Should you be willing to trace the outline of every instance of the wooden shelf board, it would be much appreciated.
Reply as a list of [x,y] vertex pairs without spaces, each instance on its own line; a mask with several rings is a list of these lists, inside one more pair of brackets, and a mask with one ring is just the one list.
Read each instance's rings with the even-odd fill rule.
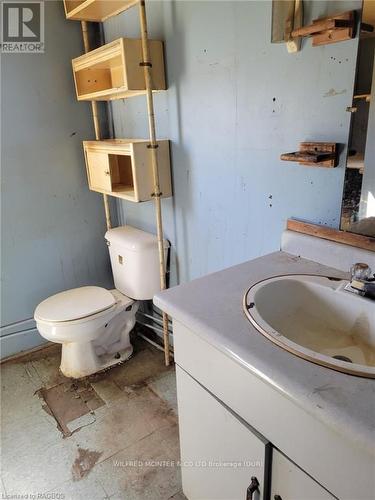
[[117,184],[113,189],[114,192],[130,193],[134,193],[134,187],[133,185],[123,184]]
[[[92,189],[94,188],[89,188],[91,191],[96,192],[103,194],[104,194],[135,203],[144,203],[152,200],[139,200],[135,199],[135,194],[134,189],[128,188],[123,191],[116,190],[112,191],[109,191],[101,190],[98,188]],[[162,198],[166,198],[172,196],[170,195],[168,196],[162,196]]]
[[142,202],[136,199],[135,198],[135,190],[128,187],[122,191],[118,190],[110,191],[102,190],[98,188],[94,188],[90,187],[90,190],[96,192],[110,196],[111,196],[129,201],[137,203],[141,203]]
[[[150,141],[147,139],[105,139],[98,141],[83,141],[84,148],[87,148],[93,151],[102,152],[109,154],[121,155],[122,154],[127,155],[131,154],[132,150],[132,144],[149,144]],[[168,143],[168,140],[160,140],[159,143],[165,142]]]
[[[77,97],[78,101],[107,101],[119,99],[126,99],[146,94],[146,90],[138,90],[140,91],[129,90],[122,88],[117,88],[115,89],[108,89],[88,94],[83,94]],[[159,92],[157,89],[152,92]]]
[[325,226],[317,225],[293,219],[288,219],[287,224],[287,229],[293,231],[301,233],[344,244],[358,248],[361,248],[366,250],[375,251],[375,238],[356,234],[331,228]]
[[138,3],[138,0],[80,0],[64,0],[64,3],[66,18],[70,20],[85,21],[102,22],[113,16],[117,15],[122,12],[132,7]]
[[337,166],[337,143],[319,142],[302,142],[298,152],[285,153],[280,156],[280,160],[286,161],[297,162],[301,165],[318,167],[333,168]]
[[90,68],[104,62],[106,68],[111,66],[110,61],[118,57],[121,57],[122,51],[122,39],[119,39],[99,47],[93,50],[75,58],[72,61],[73,71],[79,71]]

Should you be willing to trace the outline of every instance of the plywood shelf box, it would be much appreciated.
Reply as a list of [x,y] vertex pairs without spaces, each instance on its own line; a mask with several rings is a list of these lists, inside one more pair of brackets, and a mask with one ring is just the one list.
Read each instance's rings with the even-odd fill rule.
[[[141,202],[151,200],[153,196],[154,187],[151,161],[149,147],[149,141],[145,140],[123,139],[112,139],[114,140],[88,141],[83,141],[89,187],[93,191],[99,192],[134,202]],[[157,152],[159,168],[160,187],[163,198],[172,196],[169,153],[169,140],[157,141]]]
[[111,17],[120,13],[136,4],[138,0],[107,0],[103,1],[91,0],[64,0],[64,5],[66,18],[72,20],[85,21],[102,22]]
[[[136,39],[121,38],[76,58],[72,62],[76,91],[78,100],[110,100],[130,97],[146,93],[146,86],[143,66],[139,63],[143,62],[141,39]],[[151,75],[153,90],[166,90],[164,69],[163,46],[162,41],[150,41]]]

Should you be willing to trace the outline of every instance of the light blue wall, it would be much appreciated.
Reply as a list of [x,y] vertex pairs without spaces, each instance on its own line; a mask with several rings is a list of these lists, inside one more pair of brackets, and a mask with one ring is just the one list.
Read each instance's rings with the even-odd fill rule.
[[[288,55],[284,46],[270,44],[271,2],[226,2],[172,1],[158,2],[147,2],[150,36],[165,40],[166,62],[169,91],[155,95],[158,136],[172,140],[174,198],[163,200],[165,231],[173,246],[172,285],[277,249],[286,218],[294,216],[338,227],[344,172],[343,159],[336,170],[306,168],[279,161],[279,153],[295,150],[302,140],[323,140],[347,143],[350,115],[344,110],[351,104],[357,43],[353,41],[317,48],[311,48],[311,41],[305,41],[300,54]],[[103,238],[105,227],[101,196],[88,190],[80,141],[93,137],[89,105],[75,102],[70,60],[82,52],[79,23],[65,21],[61,2],[49,1],[46,5],[46,55],[6,55],[2,57],[2,325],[3,355],[33,346],[41,341],[30,318],[38,301],[61,290],[86,284],[111,286],[108,256]],[[148,137],[145,99],[141,97],[113,103],[116,137]],[[118,202],[120,220],[150,231],[155,231],[153,203],[135,204]],[[137,9],[132,9],[104,23],[107,41],[123,36],[139,37]],[[360,1],[334,2],[306,2],[306,20],[359,6]]]
[[[300,141],[308,140],[347,143],[350,120],[346,107],[351,105],[357,48],[357,40],[313,48],[310,40],[304,40],[301,53],[292,55],[287,53],[285,45],[270,44],[271,2],[261,1],[203,2],[195,1],[147,2],[150,36],[164,40],[169,91],[155,95],[158,136],[172,140],[174,198],[163,201],[166,236],[171,240],[175,258],[172,282],[184,281],[278,249],[286,219],[293,216],[335,227],[339,226],[344,173],[344,154],[338,169],[314,169],[279,161],[280,153],[296,150]],[[113,101],[114,124],[117,137],[147,137],[147,128],[145,99],[141,97],[130,101]],[[122,36],[139,37],[137,13],[136,8],[105,22],[106,42]],[[149,230],[154,231],[154,212],[152,202],[138,206],[125,202],[118,202],[122,221]],[[360,7],[360,1],[314,2],[305,1],[306,21],[332,13]]]
[[1,240],[2,260],[1,337],[2,357],[35,346],[42,341],[31,318],[37,304],[51,294],[73,287],[89,284],[111,286],[111,276],[107,251],[104,239],[105,225],[101,195],[88,191],[81,140],[94,138],[89,104],[76,102],[70,60],[82,52],[80,23],[66,21],[62,1],[47,1],[46,6],[46,54],[18,54],[2,55],[1,66],[2,100],[2,229]]

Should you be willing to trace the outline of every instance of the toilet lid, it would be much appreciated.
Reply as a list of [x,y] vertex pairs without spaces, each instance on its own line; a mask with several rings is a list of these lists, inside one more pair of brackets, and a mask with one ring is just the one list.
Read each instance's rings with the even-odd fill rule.
[[36,321],[60,322],[77,320],[106,310],[113,306],[116,302],[114,296],[107,290],[103,288],[94,286],[87,286],[65,291],[49,297],[38,305],[35,311],[34,317]]

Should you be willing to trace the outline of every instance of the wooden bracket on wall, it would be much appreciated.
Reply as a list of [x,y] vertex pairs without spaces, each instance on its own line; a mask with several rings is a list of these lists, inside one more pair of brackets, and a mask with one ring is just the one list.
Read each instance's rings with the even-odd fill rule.
[[272,5],[272,20],[271,43],[285,43],[289,53],[294,53],[299,51],[301,47],[301,37],[293,38],[291,34],[293,30],[300,28],[303,24],[303,0],[273,0]]
[[337,166],[337,143],[319,142],[300,142],[300,148],[298,152],[285,153],[280,156],[280,160],[287,161],[297,162],[301,165],[320,167],[333,168]]
[[314,20],[312,24],[293,30],[291,34],[292,38],[312,36],[312,45],[316,46],[334,43],[351,39],[355,37],[355,11],[349,11],[343,13],[320,19]]

